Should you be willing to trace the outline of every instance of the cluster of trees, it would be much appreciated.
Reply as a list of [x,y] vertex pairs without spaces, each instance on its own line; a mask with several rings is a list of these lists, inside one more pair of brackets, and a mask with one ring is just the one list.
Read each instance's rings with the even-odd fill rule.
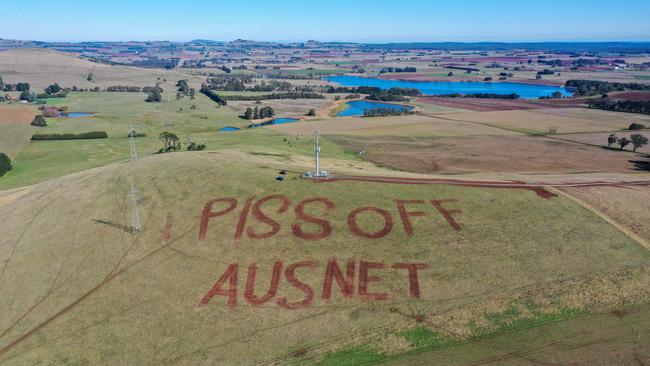
[[178,87],[177,92],[177,99],[181,99],[184,96],[189,96],[191,100],[192,99],[195,99],[195,89],[190,87],[188,84],[188,80],[184,79],[186,80],[179,80],[176,85]]
[[256,107],[254,108],[247,108],[244,114],[244,119],[249,120],[263,119],[267,118],[271,118],[275,116],[275,112],[273,108],[269,106],[260,108]]
[[396,67],[386,67],[388,68],[383,68],[380,70],[380,74],[387,73],[402,73],[413,72],[417,72],[417,68],[413,67],[406,67],[402,68]]
[[[163,147],[157,152],[161,153],[165,153],[179,151],[183,148],[179,138],[176,134],[166,131],[159,135],[159,140],[163,143]],[[201,151],[206,149],[206,145],[189,141],[186,147],[188,151]]]
[[378,101],[397,102],[404,102],[409,100],[407,97],[419,96],[421,93],[418,89],[410,88],[391,88],[387,90],[378,89],[372,92],[365,99]]
[[30,102],[35,102],[38,98],[36,94],[28,91],[24,91],[20,93],[19,99],[22,101],[26,101],[32,103]]
[[513,100],[521,98],[517,93],[505,94],[481,93],[474,93],[466,94],[454,93],[452,94],[435,95],[437,97],[454,98],[470,98],[493,99],[504,99]]
[[397,116],[401,115],[414,114],[414,112],[405,108],[375,108],[371,109],[364,110],[364,117],[372,117],[393,116]]
[[31,140],[37,141],[44,140],[68,140],[91,139],[104,139],[108,137],[107,133],[103,131],[95,131],[91,132],[88,132],[76,134],[69,133],[59,134],[36,134],[32,136]]
[[232,95],[222,96],[221,98],[226,100],[235,101],[253,101],[266,100],[289,99],[325,99],[325,96],[321,94],[310,92],[285,92],[283,93],[278,93],[259,95]]
[[138,93],[142,92],[142,88],[137,86],[128,86],[119,85],[115,86],[110,86],[105,89],[106,92],[125,92]]
[[177,67],[180,62],[180,58],[161,59],[154,57],[144,60],[139,60],[128,63],[124,63],[124,65],[139,67],[146,68],[158,68],[173,69]]
[[542,64],[547,65],[553,67],[558,67],[563,65],[563,64],[562,60],[558,59],[552,60],[538,59],[538,64]]
[[206,82],[208,88],[212,90],[229,91],[246,91],[246,84],[250,84],[254,82],[253,75],[247,74],[232,74],[234,75],[226,74],[211,74],[211,77],[207,78]]
[[589,108],[599,109],[604,110],[622,112],[636,113],[643,114],[650,114],[650,101],[642,101],[626,100],[614,101],[607,99],[603,99],[605,100],[593,101],[588,104]]
[[56,98],[64,98],[67,96],[69,89],[64,89],[59,86],[58,83],[56,83],[51,85],[44,89],[45,93],[39,94],[38,94],[37,98],[39,99]]
[[145,100],[145,102],[152,103],[162,102],[162,97],[161,93],[163,92],[163,89],[157,86],[155,87],[147,87],[143,88],[143,91],[147,92],[148,96]]
[[636,152],[638,148],[639,148],[648,144],[648,139],[646,136],[639,134],[632,134],[629,139],[625,137],[619,138],[614,134],[608,135],[608,147],[610,147],[614,144],[618,144],[623,151],[625,147],[631,144],[633,145],[633,151]]
[[260,83],[246,89],[247,91],[260,92],[283,91],[290,91],[294,88],[293,84],[285,81],[280,81],[272,80],[266,84],[265,80]]
[[566,87],[573,88],[575,96],[589,96],[606,94],[614,91],[637,90],[650,90],[650,84],[628,83],[609,82],[593,80],[568,80],[565,85]]
[[11,161],[8,156],[4,153],[0,152],[0,177],[4,175],[11,170],[12,170],[12,166]]
[[7,91],[19,91],[21,92],[30,91],[31,87],[29,83],[25,82],[23,82],[15,84],[5,84],[0,77],[0,84],[1,88],[0,90]]

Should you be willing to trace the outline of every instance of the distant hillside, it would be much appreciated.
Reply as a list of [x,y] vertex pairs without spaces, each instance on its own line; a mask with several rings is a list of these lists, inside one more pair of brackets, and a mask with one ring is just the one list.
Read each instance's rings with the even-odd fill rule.
[[524,42],[520,43],[486,42],[469,43],[459,42],[421,42],[417,43],[398,43],[376,44],[366,44],[362,47],[369,50],[376,49],[428,49],[451,50],[501,51],[518,50],[541,51],[568,52],[610,52],[643,53],[650,52],[650,42]]
[[[153,86],[159,78],[175,83],[178,79],[188,79],[195,84],[199,84],[200,80],[179,72],[151,69],[144,69],[122,66],[114,66],[96,63],[76,57],[75,54],[65,53],[44,49],[15,49],[11,50],[0,51],[0,74],[6,83],[30,82],[33,91],[39,91],[53,83],[58,83],[64,87],[94,88],[98,86],[102,88],[114,85]],[[89,73],[93,73],[93,80],[88,82],[87,77]]]

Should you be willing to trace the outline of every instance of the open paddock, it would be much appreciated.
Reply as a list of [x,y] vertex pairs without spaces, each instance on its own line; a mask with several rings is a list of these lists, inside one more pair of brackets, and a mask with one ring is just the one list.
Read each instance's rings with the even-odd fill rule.
[[519,135],[509,136],[478,136],[439,138],[414,138],[400,137],[366,138],[359,136],[330,136],[335,141],[350,150],[365,150],[367,160],[379,165],[395,169],[421,173],[460,173],[483,172],[524,173],[581,173],[594,172],[629,173],[638,171],[638,167],[633,161],[646,160],[631,152],[610,151],[602,148],[577,144],[571,142],[538,137]]
[[613,112],[583,108],[557,108],[555,109],[540,109],[505,111],[460,113],[444,117],[456,121],[471,122],[524,132],[535,133],[545,133],[551,128],[557,128],[557,133],[573,133],[627,130],[631,123],[650,125],[650,116],[637,114]]
[[317,124],[320,128],[321,133],[327,135],[379,136],[461,136],[494,135],[513,134],[514,132],[506,131],[495,128],[468,123],[456,122],[433,117],[417,115],[409,115],[407,116],[399,116],[364,118],[339,118],[331,119],[320,122],[304,122],[287,125],[278,125],[267,127],[277,132],[290,135],[312,135]]
[[462,109],[481,112],[488,111],[522,110],[533,109],[572,108],[570,107],[582,106],[585,104],[584,100],[574,99],[531,100],[517,99],[518,100],[495,99],[471,98],[456,98],[434,97],[422,97],[417,99],[417,102],[452,108]]

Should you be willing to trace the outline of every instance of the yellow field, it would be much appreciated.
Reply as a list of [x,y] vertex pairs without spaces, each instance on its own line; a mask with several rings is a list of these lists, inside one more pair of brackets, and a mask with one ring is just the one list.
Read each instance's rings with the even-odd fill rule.
[[[192,85],[199,86],[203,78],[189,75],[181,72],[108,65],[96,63],[81,59],[71,54],[62,53],[43,49],[19,49],[0,52],[0,73],[6,83],[29,82],[32,87],[32,91],[40,92],[50,84],[57,83],[63,87],[93,88],[97,87],[103,88],[116,85],[139,86],[153,86],[156,82],[160,82],[171,91],[175,82],[181,79],[188,79]],[[91,82],[87,81],[87,75],[92,72],[95,79]]]

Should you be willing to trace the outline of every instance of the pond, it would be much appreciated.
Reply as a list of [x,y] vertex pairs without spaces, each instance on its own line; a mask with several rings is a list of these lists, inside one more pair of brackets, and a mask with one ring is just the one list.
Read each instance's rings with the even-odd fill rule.
[[367,86],[388,89],[395,87],[404,88],[414,88],[420,90],[423,94],[432,95],[455,94],[455,93],[464,94],[484,93],[501,94],[509,94],[516,93],[522,98],[530,99],[548,96],[557,91],[561,92],[565,96],[570,96],[573,94],[563,87],[506,82],[471,82],[467,81],[447,82],[417,81],[383,80],[385,79],[359,77],[357,76],[333,76],[324,78],[324,79],[342,86],[351,87]]
[[80,112],[71,112],[67,113],[61,113],[60,116],[62,118],[73,118],[92,117],[96,115],[92,113]]
[[278,118],[268,121],[249,125],[248,128],[254,128],[271,125],[276,125],[289,123],[298,122],[299,120],[300,119],[290,118]]
[[229,132],[240,131],[240,128],[234,127],[224,127],[218,130],[221,132]]
[[413,107],[409,106],[394,104],[371,101],[365,100],[358,100],[345,103],[349,106],[344,110],[338,113],[336,117],[348,117],[363,116],[366,110],[375,109],[379,108],[403,111],[410,111],[414,109]]

